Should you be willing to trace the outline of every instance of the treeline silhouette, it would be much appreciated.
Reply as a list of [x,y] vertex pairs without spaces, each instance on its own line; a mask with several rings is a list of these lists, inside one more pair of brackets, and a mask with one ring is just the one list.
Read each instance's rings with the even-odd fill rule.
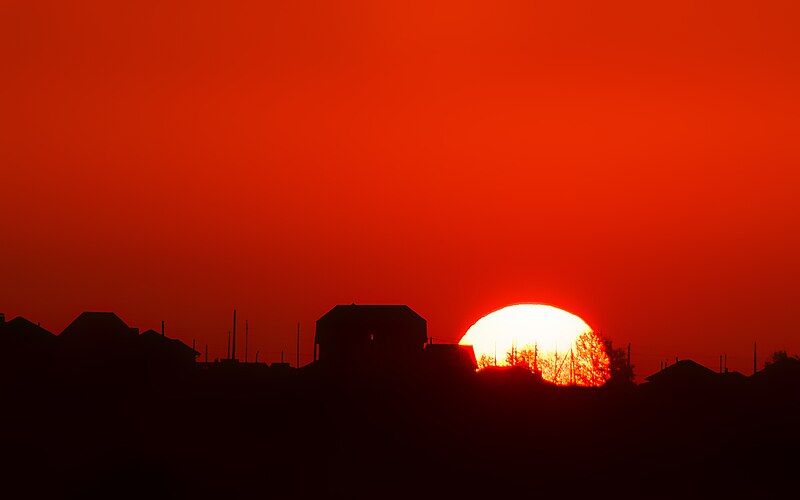
[[462,346],[430,343],[424,319],[405,306],[350,306],[335,307],[317,322],[315,361],[299,369],[280,363],[245,363],[233,358],[205,364],[194,349],[159,332],[134,330],[112,313],[83,313],[58,336],[23,318],[0,319],[0,449],[2,453],[0,492],[3,498],[504,498],[508,497],[693,498],[795,496],[799,416],[800,359],[783,353],[751,377],[712,370],[683,359],[646,378],[646,384],[634,385],[625,378],[598,388],[552,386],[525,369],[490,367],[475,373],[475,355]]

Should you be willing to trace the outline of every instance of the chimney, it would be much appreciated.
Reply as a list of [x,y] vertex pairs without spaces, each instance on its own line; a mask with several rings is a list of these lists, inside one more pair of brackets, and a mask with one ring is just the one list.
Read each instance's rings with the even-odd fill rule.
[[231,348],[231,353],[230,357],[235,360],[236,358],[235,347],[236,349],[236,311],[234,308],[233,315],[233,332]]

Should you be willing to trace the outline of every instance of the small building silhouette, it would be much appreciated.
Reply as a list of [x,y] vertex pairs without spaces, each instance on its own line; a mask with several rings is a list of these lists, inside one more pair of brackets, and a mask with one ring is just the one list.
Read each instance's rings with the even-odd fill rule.
[[179,340],[169,338],[154,330],[150,329],[139,335],[137,341],[139,352],[147,361],[150,366],[156,366],[166,369],[174,369],[191,367],[200,353],[190,347]]
[[5,315],[0,313],[0,373],[8,374],[17,372],[22,369],[28,372],[42,370],[52,363],[57,352],[58,341],[55,335],[38,325],[20,316],[5,322]]
[[353,305],[337,305],[316,322],[315,348],[314,359],[329,366],[342,366],[361,365],[378,362],[383,366],[399,366],[411,362],[419,357],[427,340],[427,321],[406,305]]
[[92,348],[105,347],[112,345],[128,344],[136,340],[139,332],[137,328],[131,328],[114,313],[110,312],[83,312],[58,335],[60,340],[72,346],[80,346]]
[[425,347],[424,354],[425,366],[428,371],[440,374],[447,374],[460,375],[474,373],[478,366],[473,346],[469,345],[449,344],[429,344]]
[[645,386],[670,389],[690,389],[706,388],[718,385],[721,381],[720,374],[691,360],[685,359],[677,362],[645,378],[646,382]]
[[20,346],[31,346],[52,345],[56,340],[56,336],[47,330],[23,317],[19,316],[10,321],[5,321],[5,314],[0,314],[0,342],[3,347]]

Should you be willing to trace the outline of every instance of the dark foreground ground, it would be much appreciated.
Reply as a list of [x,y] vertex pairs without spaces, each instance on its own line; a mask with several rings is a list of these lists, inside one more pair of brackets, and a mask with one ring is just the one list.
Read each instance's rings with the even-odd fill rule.
[[147,382],[126,380],[110,375],[16,378],[2,383],[0,498],[223,498],[551,498],[762,498],[773,495],[798,498],[800,393],[795,387],[678,388],[612,387],[589,389],[548,387],[517,373],[490,373],[469,377],[397,379],[381,377],[338,377],[312,370],[267,377],[200,374]]

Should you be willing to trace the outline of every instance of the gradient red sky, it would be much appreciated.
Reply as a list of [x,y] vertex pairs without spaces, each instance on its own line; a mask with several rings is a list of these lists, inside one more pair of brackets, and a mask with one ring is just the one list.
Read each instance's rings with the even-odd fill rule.
[[639,381],[667,358],[691,357],[716,369],[720,352],[728,352],[729,367],[750,374],[754,339],[764,354],[779,348],[800,353],[800,237],[799,224],[800,8],[796,2],[552,2],[386,2],[181,2],[160,0],[126,5],[103,1],[53,2],[5,1],[0,8],[0,310],[10,316],[23,315],[58,333],[82,310],[113,310],[134,327],[157,328],[164,318],[171,336],[208,345],[212,356],[224,355],[232,308],[251,323],[251,351],[273,362],[283,346],[294,360],[294,324],[302,322],[304,363],[310,359],[314,321],[336,303],[407,303],[427,319],[431,336],[456,341],[479,317],[511,302],[544,302],[572,311],[620,344],[631,342]]

